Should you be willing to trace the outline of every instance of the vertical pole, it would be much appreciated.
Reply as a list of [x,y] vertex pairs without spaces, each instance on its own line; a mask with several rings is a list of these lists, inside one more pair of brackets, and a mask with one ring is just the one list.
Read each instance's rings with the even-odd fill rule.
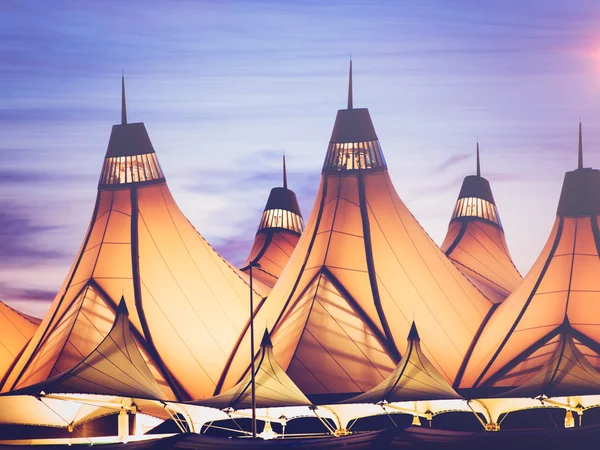
[[250,277],[250,330],[251,352],[251,391],[252,413],[252,436],[255,440],[257,436],[256,417],[256,406],[255,383],[255,360],[254,337],[254,325],[253,318],[254,314],[253,303],[253,269],[254,261],[251,261],[249,273]]
[[121,409],[118,416],[118,437],[120,442],[127,443],[129,436],[129,418],[128,413],[126,409]]

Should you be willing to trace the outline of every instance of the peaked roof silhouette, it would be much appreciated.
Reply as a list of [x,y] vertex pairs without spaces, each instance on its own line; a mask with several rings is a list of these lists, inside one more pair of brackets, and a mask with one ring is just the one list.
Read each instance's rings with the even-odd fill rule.
[[512,260],[506,241],[504,231],[488,179],[481,177],[479,143],[477,143],[476,158],[477,156],[476,175],[467,176],[464,180],[454,210],[447,233],[441,248],[462,273],[490,300],[495,303],[500,303],[515,289],[522,279]]
[[[416,314],[423,321],[420,330],[425,354],[449,382],[453,379],[473,339],[492,305],[456,268],[445,256],[418,223],[395,192],[368,109],[352,107],[338,111],[323,166],[320,185],[310,218],[295,250],[260,314],[270,329],[278,362],[306,395],[363,393],[383,381],[395,368],[401,357],[397,342],[405,339],[411,325],[407,318]],[[248,361],[236,357],[234,364],[247,367]]]
[[512,387],[521,385],[532,373],[536,373],[551,357],[563,341],[561,336],[565,333],[570,333],[576,341],[577,347],[594,367],[600,367],[600,316],[594,313],[600,294],[600,235],[599,231],[600,197],[600,170],[579,168],[566,173],[553,228],[542,252],[522,282],[494,313],[474,346],[473,352],[466,365],[465,376],[461,382],[461,387]]
[[36,384],[11,393],[12,394],[38,394],[43,391],[44,393],[95,394],[151,399],[163,399],[164,395],[140,351],[137,346],[130,327],[129,316],[125,300],[122,298],[116,310],[116,317],[112,328],[107,335],[90,354],[72,368],[56,376]]
[[[306,406],[312,404],[278,364],[273,354],[273,345],[266,329],[261,342],[261,346],[256,359],[255,373],[256,397],[256,408],[263,408],[283,406]],[[247,373],[238,384],[227,391],[209,399],[193,402],[195,404],[223,409],[227,408],[238,409],[251,408],[251,374]]]
[[246,261],[242,266],[242,271],[248,275],[250,271],[250,263],[254,264],[253,269],[253,278],[264,284],[268,292],[273,287],[286,265],[295,248],[304,228],[304,223],[295,193],[287,187],[287,176],[285,154],[283,160],[283,187],[276,187],[272,189],[262,215],[260,223],[250,252]]
[[348,400],[343,403],[378,403],[384,401],[389,403],[394,402],[445,399],[457,399],[461,397],[435,368],[422,351],[418,331],[413,321],[408,337],[408,344],[401,360],[392,373],[378,385],[364,393]]
[[520,386],[502,394],[503,397],[536,397],[540,395],[551,397],[590,395],[600,393],[600,373],[587,359],[579,349],[566,321],[565,325],[566,331],[560,335],[558,344],[550,358],[541,368]]
[[[123,78],[122,81],[122,123],[113,126],[98,185],[98,191],[90,225],[71,269],[42,323],[5,380],[4,392],[35,384],[65,372],[74,367],[96,348],[109,332],[116,316],[118,300],[125,296],[134,338],[166,398],[173,400],[190,400],[214,394],[221,373],[229,363],[233,350],[240,352],[249,360],[249,345],[243,345],[237,350],[249,325],[248,297],[250,291],[244,275],[222,258],[194,228],[177,205],[170,191],[144,124],[127,122]],[[254,290],[256,312],[262,306],[266,293],[257,285]]]

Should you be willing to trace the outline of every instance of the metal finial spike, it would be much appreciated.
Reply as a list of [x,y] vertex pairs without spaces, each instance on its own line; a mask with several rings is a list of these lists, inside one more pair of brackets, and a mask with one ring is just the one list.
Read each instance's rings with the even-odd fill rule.
[[287,176],[286,165],[285,152],[283,155],[283,186],[286,190],[287,188]]
[[353,109],[353,97],[352,76],[352,61],[350,58],[349,78],[348,99],[348,109]]
[[126,105],[125,86],[124,75],[122,75],[122,105],[121,124],[127,124],[127,116]]
[[578,168],[581,169],[583,168],[583,157],[582,136],[582,126],[581,121],[580,119],[579,126],[579,133],[578,154]]
[[479,178],[481,176],[480,163],[480,158],[479,143],[477,142],[476,156],[477,162],[476,173]]

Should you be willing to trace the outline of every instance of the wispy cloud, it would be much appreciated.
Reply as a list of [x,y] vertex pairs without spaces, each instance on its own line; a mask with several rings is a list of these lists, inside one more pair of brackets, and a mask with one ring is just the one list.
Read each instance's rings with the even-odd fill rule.
[[437,172],[443,172],[451,168],[459,163],[468,159],[473,158],[473,154],[463,153],[455,154],[449,157],[438,165],[437,166],[434,171]]
[[52,301],[56,295],[55,290],[49,290],[30,288],[18,288],[7,283],[0,282],[0,298],[4,301],[9,300],[11,303],[16,302],[39,302],[46,303]]
[[38,264],[43,261],[54,261],[62,259],[65,255],[59,251],[47,250],[40,246],[39,237],[44,234],[57,230],[55,226],[46,225],[31,218],[36,215],[19,204],[5,202],[0,202],[0,266],[29,266],[33,264]]

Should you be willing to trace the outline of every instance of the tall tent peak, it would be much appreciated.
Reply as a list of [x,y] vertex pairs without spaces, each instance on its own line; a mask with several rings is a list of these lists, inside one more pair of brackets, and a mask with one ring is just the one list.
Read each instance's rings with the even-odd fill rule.
[[[418,316],[424,346],[441,373],[451,383],[476,332],[492,304],[476,289],[441,252],[400,199],[392,183],[368,109],[339,109],[323,166],[319,189],[306,230],[267,300],[274,351],[288,373],[308,395],[324,395],[319,400],[328,403],[330,394],[346,394],[370,389],[385,379],[386,372],[392,371],[402,357],[396,342],[405,341],[411,326],[410,317]],[[452,356],[442,336],[448,336],[453,343]],[[468,321],[462,321],[463,309],[470,311]],[[454,313],[450,313],[447,304],[452,304]],[[413,285],[414,291],[404,288]]]
[[349,76],[348,97],[348,104],[347,109],[352,111],[353,107],[353,88],[352,81],[353,83],[352,74],[352,59],[350,59],[349,72]]
[[283,188],[286,189],[287,189],[287,178],[286,163],[285,152],[283,155]]
[[295,193],[287,187],[287,182],[286,158],[283,154],[283,187],[274,187],[271,191],[265,207],[255,236],[253,245],[246,261],[240,269],[249,275],[251,261],[261,264],[253,272],[253,278],[257,279],[270,289],[275,283],[282,272],[295,248],[304,229],[304,222]]
[[122,99],[121,120],[121,124],[123,125],[127,124],[127,118],[126,103],[125,86],[124,75],[122,75]]
[[559,338],[570,331],[577,341],[577,345],[592,364],[596,366],[600,365],[600,322],[597,315],[590,313],[590,307],[597,302],[600,292],[599,278],[600,270],[599,256],[600,242],[598,227],[600,216],[600,170],[585,168],[566,172],[554,225],[543,249],[522,282],[494,313],[483,330],[465,367],[465,378],[460,382],[461,387],[519,386],[526,375],[542,365],[561,342]]
[[265,329],[261,343],[261,347],[266,348],[272,348],[273,346],[270,336],[270,335],[267,329]]
[[456,266],[486,297],[495,303],[501,303],[515,289],[522,279],[511,258],[497,207],[488,180],[481,176],[479,143],[477,139],[476,150],[476,174],[465,177],[451,217],[446,236],[441,246],[442,250]]
[[480,161],[480,155],[479,144],[477,141],[476,152],[476,175],[479,177],[481,177]]
[[578,146],[578,169],[583,169],[583,157],[582,136],[582,125],[580,120],[579,125]]
[[411,341],[420,341],[420,339],[415,322],[413,320],[408,336],[408,340]]

